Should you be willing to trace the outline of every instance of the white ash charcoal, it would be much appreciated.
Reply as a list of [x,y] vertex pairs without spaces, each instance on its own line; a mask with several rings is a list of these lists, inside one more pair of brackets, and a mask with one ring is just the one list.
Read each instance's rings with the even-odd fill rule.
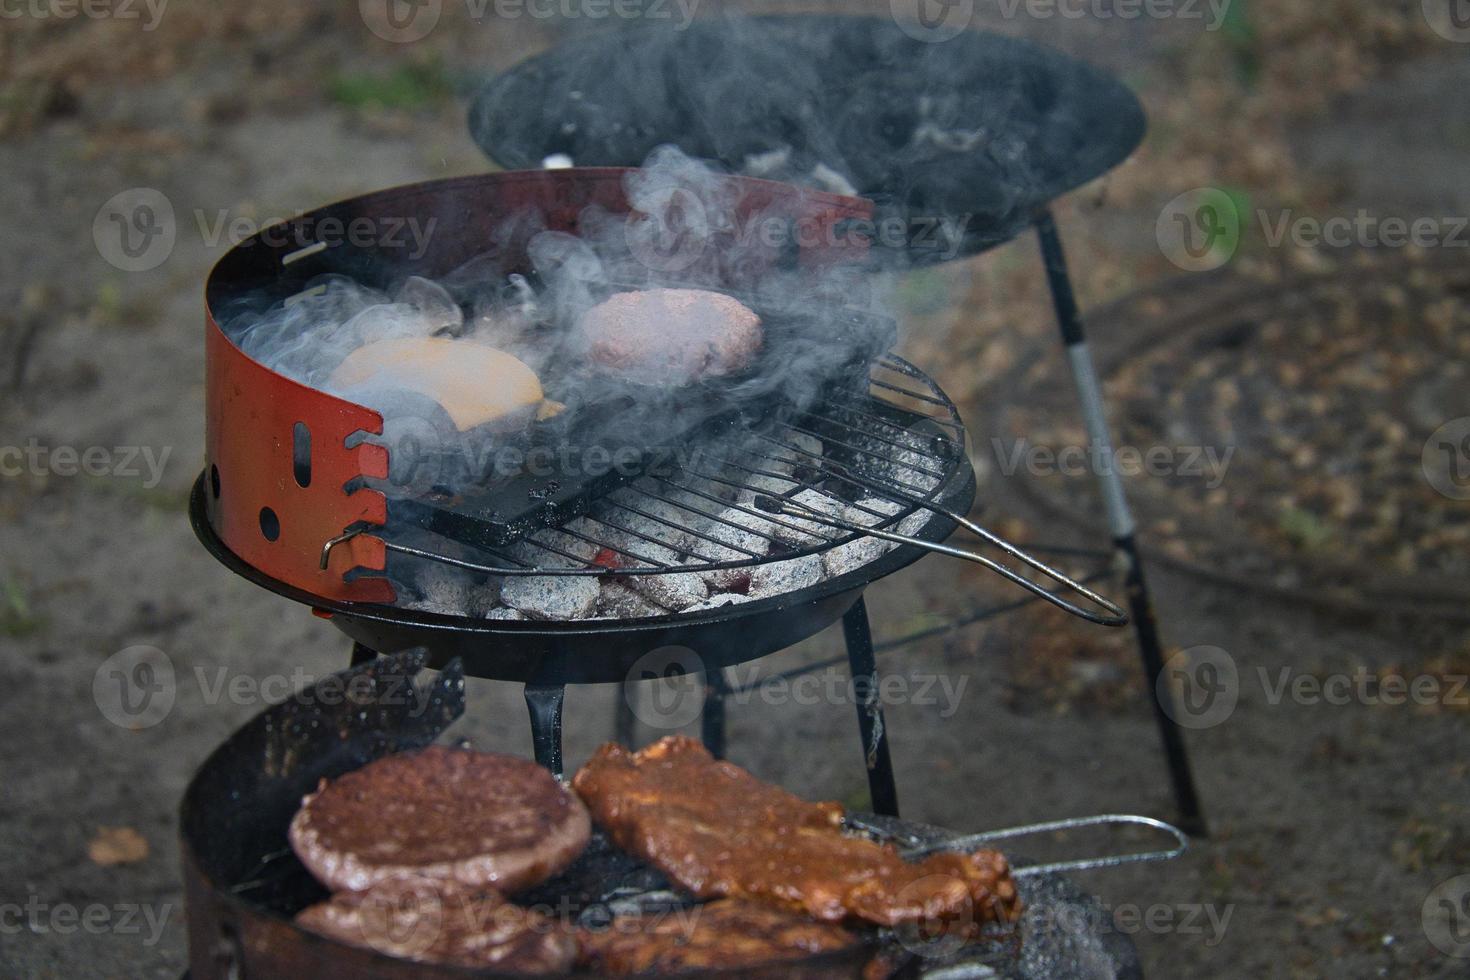
[[870,536],[864,536],[821,554],[824,571],[829,577],[836,577],[854,571],[875,561],[897,545],[893,542]]
[[746,473],[738,480],[744,485],[735,501],[749,506],[758,495],[783,496],[792,490],[797,485],[794,480],[763,475],[754,475]]
[[[779,524],[775,525],[774,535],[783,542],[800,547],[811,545],[813,537],[834,538],[846,533],[843,529],[833,527],[824,521],[819,522],[803,518],[799,512],[791,511],[779,515],[780,519],[797,528]],[[847,506],[844,502],[813,489],[808,489],[792,496],[790,500],[826,516],[850,521],[851,515],[846,513]]]
[[778,448],[773,446],[768,447],[773,454],[791,462],[772,462],[771,468],[789,474],[797,468],[812,468],[821,466],[824,450],[823,442],[814,436],[799,432],[789,432],[780,440],[784,445]]
[[686,608],[682,612],[686,614],[723,608],[757,600],[761,596],[726,593],[713,596],[705,601]]
[[677,546],[683,551],[716,562],[738,561],[763,556],[769,551],[770,541],[754,531],[770,534],[773,524],[733,507],[721,511],[708,527],[699,529],[705,534],[721,543],[686,533],[677,539]]
[[[858,508],[865,508],[869,511],[875,511],[881,514],[886,518],[895,515],[905,509],[905,505],[896,502],[890,499],[881,497],[865,497],[857,502],[854,506]],[[868,524],[875,520],[872,515],[868,515]]]
[[590,576],[508,576],[501,590],[501,597],[505,604],[520,611],[530,618],[541,620],[571,620],[585,618],[595,610],[599,592],[598,582]]
[[899,522],[895,529],[897,533],[910,536],[914,536],[933,518],[933,514],[926,510],[920,509]]
[[627,576],[629,588],[655,603],[669,610],[677,611],[707,598],[709,589],[702,577],[696,573],[676,572],[651,575],[641,575]]
[[472,617],[481,617],[486,616],[493,610],[502,606],[500,598],[501,580],[497,578],[481,583],[474,584],[469,587],[465,612]]
[[470,608],[473,583],[465,573],[438,563],[427,564],[416,576],[414,588],[420,598],[407,604],[408,608],[447,615],[464,615]]
[[656,605],[618,580],[608,579],[601,583],[596,608],[596,618],[611,619],[629,619],[653,617],[667,614],[668,610]]
[[808,555],[788,560],[764,563],[750,568],[748,596],[755,598],[773,597],[809,587],[820,582],[823,576],[823,564],[820,555]]
[[[590,564],[600,549],[598,545],[558,530],[549,528],[536,531],[525,539],[502,550],[511,557],[528,566],[570,567],[575,563]],[[586,523],[579,518],[568,525],[572,529],[581,530],[590,537],[597,536]],[[544,544],[549,548],[539,547],[537,543]]]
[[610,526],[600,527],[598,536],[614,551],[613,560],[618,564],[643,566],[650,562],[672,565],[683,564],[682,554],[675,549],[674,543],[678,532],[666,527],[631,514],[620,513],[614,518],[620,524],[638,533],[629,533]]
[[916,452],[896,449],[890,445],[882,460],[872,460],[864,469],[877,478],[880,484],[887,483],[904,492],[912,493],[932,490],[939,482],[939,478],[932,474],[943,471],[943,464],[931,456]]
[[508,607],[498,607],[485,612],[483,618],[493,620],[521,621],[527,619],[523,613],[516,609]]

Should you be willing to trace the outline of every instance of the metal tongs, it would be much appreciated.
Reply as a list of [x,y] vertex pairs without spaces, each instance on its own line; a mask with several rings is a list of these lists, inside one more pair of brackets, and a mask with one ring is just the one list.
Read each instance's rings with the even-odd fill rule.
[[[1128,616],[1120,606],[1001,538],[958,512],[913,496],[884,482],[853,477],[844,467],[832,467],[837,478],[902,501],[912,507],[924,509],[952,520],[981,539],[1038,572],[1062,584],[1064,589],[1052,590],[995,560],[971,551],[878,528],[854,524],[786,497],[764,494],[756,496],[754,506],[765,513],[792,516],[825,526],[866,535],[977,563],[999,574],[1008,580],[1071,614],[1100,625],[1116,627],[1128,624]],[[1084,608],[1058,594],[1066,590],[1074,591],[1106,612],[1100,613]]]
[[1131,863],[1172,860],[1184,854],[1189,847],[1189,838],[1182,830],[1168,823],[1146,816],[1111,814],[1070,818],[961,836],[943,836],[933,841],[902,829],[902,824],[889,824],[889,818],[848,814],[845,819],[850,826],[889,840],[898,845],[903,858],[911,860],[942,852],[967,852],[1000,841],[1046,833],[1096,826],[1139,825],[1163,832],[1175,838],[1176,846],[1170,849],[1106,855],[1022,866],[1011,870],[1013,878],[1118,866]]

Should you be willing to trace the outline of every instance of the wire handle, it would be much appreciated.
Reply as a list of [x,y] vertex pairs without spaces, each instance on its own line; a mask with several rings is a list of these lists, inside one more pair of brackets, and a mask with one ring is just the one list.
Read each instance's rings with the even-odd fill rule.
[[[819,524],[883,539],[980,564],[1026,590],[1071,614],[1100,625],[1115,627],[1126,625],[1129,620],[1127,613],[1118,605],[958,513],[905,494],[911,506],[924,508],[953,520],[981,539],[1038,572],[1062,584],[1063,588],[1054,591],[995,560],[974,552],[886,530],[851,523],[786,497],[762,494],[755,497],[754,506],[767,513],[793,516]],[[1064,591],[1075,592],[1106,612],[1100,613],[1082,607],[1058,594]],[[885,486],[883,492],[892,495],[899,493]]]
[[1027,866],[1012,870],[1013,877],[1017,877],[1118,866],[1131,863],[1172,860],[1181,856],[1189,849],[1189,838],[1181,829],[1167,823],[1147,816],[1108,814],[1088,817],[1077,817],[957,837],[939,842],[906,849],[902,852],[905,858],[910,859],[947,851],[969,851],[985,844],[1043,833],[1102,825],[1140,825],[1167,833],[1175,839],[1177,846],[1171,849],[1121,854],[1114,854]]

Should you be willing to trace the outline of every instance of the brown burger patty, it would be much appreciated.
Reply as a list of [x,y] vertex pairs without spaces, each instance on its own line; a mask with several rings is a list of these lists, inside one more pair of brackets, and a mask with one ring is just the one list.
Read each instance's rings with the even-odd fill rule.
[[705,290],[657,288],[616,294],[589,310],[581,320],[581,329],[592,362],[642,384],[683,385],[703,378],[736,374],[749,366],[762,345],[763,332],[757,315],[740,302],[723,294]]
[[565,868],[584,849],[591,831],[586,807],[545,769],[524,758],[432,745],[420,751],[388,756],[321,786],[306,798],[290,825],[289,842],[304,865],[328,888],[360,890],[394,877],[419,877],[454,881],[471,886],[491,886],[507,894],[536,883]]
[[799,909],[820,921],[860,920],[880,925],[941,921],[969,924],[1014,920],[1019,913],[1019,899],[1004,856],[986,849],[967,854],[940,853],[914,863],[906,862],[892,846],[842,832],[843,808],[837,803],[811,803],[759,780],[741,768],[714,759],[699,742],[672,735],[634,754],[615,744],[603,745],[576,775],[573,786],[617,845],[657,867],[683,888],[700,898],[751,897]]
[[805,917],[765,904],[733,898],[647,916],[615,918],[605,929],[581,931],[579,939],[584,965],[603,976],[759,965],[849,948],[861,941],[855,934],[838,926],[813,922]]
[[477,890],[448,881],[418,878],[399,878],[380,882],[365,890],[338,892],[329,900],[303,910],[295,920],[303,928],[341,942],[417,962],[530,973],[564,973],[574,965],[578,947],[570,931],[546,916],[518,907],[493,890]]

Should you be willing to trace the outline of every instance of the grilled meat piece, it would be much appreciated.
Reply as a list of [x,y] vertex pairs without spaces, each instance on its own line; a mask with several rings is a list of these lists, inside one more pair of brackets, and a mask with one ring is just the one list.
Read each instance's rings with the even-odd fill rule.
[[761,903],[737,899],[725,899],[691,907],[646,915],[615,918],[605,929],[580,931],[579,938],[584,966],[603,976],[754,966],[850,948],[861,941],[854,933],[838,926],[813,922],[804,917]]
[[569,930],[547,916],[518,907],[493,890],[469,888],[450,881],[421,878],[399,878],[380,882],[365,890],[339,892],[330,899],[301,911],[295,921],[303,928],[338,941],[417,962],[503,970],[531,974],[564,973],[575,963],[578,945]]
[[388,756],[321,786],[306,798],[290,825],[289,842],[304,865],[328,888],[360,890],[393,877],[416,877],[455,881],[470,886],[492,886],[507,894],[543,880],[567,866],[586,847],[591,825],[585,806],[542,767],[519,757],[432,745],[420,751]]
[[994,921],[1013,921],[1019,913],[1019,899],[1004,856],[986,849],[969,854],[937,853],[917,863],[905,862],[894,847],[843,833],[843,810],[840,804],[807,802],[727,762],[716,761],[698,741],[672,735],[634,754],[615,744],[604,744],[577,774],[572,785],[590,807],[594,819],[625,850],[650,862],[697,898],[749,897],[802,910],[819,921],[860,920],[884,926],[923,923],[951,923],[964,928]]
[[637,383],[651,385],[686,385],[704,378],[735,374],[749,366],[762,344],[763,334],[758,316],[737,300],[720,293],[705,290],[657,288],[616,294],[591,309],[581,319],[580,330],[591,361]]

